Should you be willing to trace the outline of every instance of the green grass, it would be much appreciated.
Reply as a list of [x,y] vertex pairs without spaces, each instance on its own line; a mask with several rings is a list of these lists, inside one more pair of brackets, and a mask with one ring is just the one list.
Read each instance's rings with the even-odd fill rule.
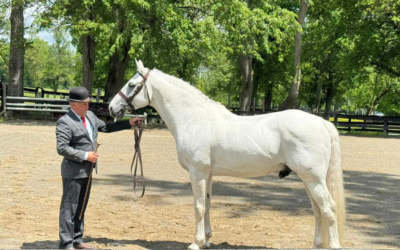
[[33,92],[32,92],[24,92],[24,97],[33,97],[34,99],[35,95]]
[[[338,118],[338,122],[349,122],[349,119],[347,118]],[[364,122],[364,120],[356,119],[352,119],[351,122]],[[332,117],[331,116],[329,120],[332,122],[334,121],[334,118]]]
[[340,131],[341,134],[352,135],[371,136],[386,136],[382,133],[384,132],[372,131],[358,131],[352,130],[350,131]]

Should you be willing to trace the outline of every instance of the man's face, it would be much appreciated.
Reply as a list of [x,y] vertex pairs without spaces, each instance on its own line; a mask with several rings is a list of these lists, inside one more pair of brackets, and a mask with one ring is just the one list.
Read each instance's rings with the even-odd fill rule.
[[86,99],[85,102],[73,102],[71,103],[71,107],[75,112],[77,114],[80,116],[85,116],[89,107],[89,97],[86,102]]

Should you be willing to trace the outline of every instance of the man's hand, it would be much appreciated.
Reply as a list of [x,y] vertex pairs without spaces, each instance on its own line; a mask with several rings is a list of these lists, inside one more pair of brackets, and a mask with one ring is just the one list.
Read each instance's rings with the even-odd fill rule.
[[137,125],[141,125],[143,121],[143,119],[139,117],[134,117],[133,119],[132,117],[129,121],[130,125],[133,126]]
[[98,157],[99,157],[99,154],[94,152],[88,152],[88,156],[87,161],[89,161],[93,163],[94,163],[96,162]]

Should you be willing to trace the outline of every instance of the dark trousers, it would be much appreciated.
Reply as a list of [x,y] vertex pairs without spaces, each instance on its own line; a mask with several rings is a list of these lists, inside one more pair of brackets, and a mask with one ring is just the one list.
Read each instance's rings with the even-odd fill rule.
[[89,200],[91,185],[91,183],[89,187],[85,206],[81,221],[79,219],[88,182],[88,178],[76,179],[66,178],[62,177],[63,185],[63,193],[60,207],[59,228],[59,235],[60,239],[59,248],[62,249],[66,249],[83,243],[82,239],[84,230],[84,214]]

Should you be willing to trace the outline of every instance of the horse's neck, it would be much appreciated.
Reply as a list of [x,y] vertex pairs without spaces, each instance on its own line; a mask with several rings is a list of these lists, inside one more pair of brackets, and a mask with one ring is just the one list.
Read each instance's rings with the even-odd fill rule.
[[213,121],[217,119],[229,119],[232,115],[230,112],[218,104],[214,103],[210,100],[205,100],[200,94],[189,88],[183,88],[177,84],[166,82],[168,81],[156,81],[152,82],[153,93],[152,106],[155,108],[176,139],[179,131],[184,131],[184,127],[203,121]]

